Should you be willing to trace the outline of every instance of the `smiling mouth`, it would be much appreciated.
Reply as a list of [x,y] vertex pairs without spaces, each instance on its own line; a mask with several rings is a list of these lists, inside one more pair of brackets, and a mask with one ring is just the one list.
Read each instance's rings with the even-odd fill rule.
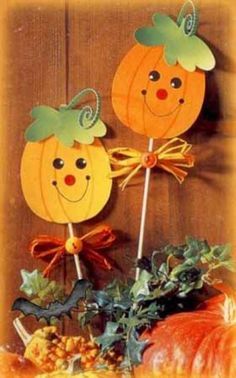
[[52,181],[52,185],[56,187],[55,188],[60,196],[64,198],[66,200],[72,203],[76,203],[82,200],[85,196],[88,190],[89,185],[89,181],[91,177],[90,176],[86,176],[86,186],[84,191],[82,195],[78,199],[74,200],[72,200],[64,195],[60,190],[57,184],[57,181]]
[[164,114],[158,114],[153,111],[148,104],[146,98],[146,90],[145,90],[141,91],[141,92],[144,97],[144,103],[147,108],[150,112],[150,113],[156,117],[166,117],[172,115],[183,103],[184,105],[184,99],[181,98],[179,101],[178,105],[173,109],[169,112]]

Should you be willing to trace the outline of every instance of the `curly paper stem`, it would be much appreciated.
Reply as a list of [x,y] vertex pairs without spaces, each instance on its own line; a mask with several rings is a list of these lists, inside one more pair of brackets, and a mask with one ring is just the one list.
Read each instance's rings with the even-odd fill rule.
[[86,129],[90,129],[91,128],[95,125],[99,118],[101,107],[101,99],[99,94],[95,89],[91,88],[86,88],[82,90],[70,101],[69,105],[63,106],[63,109],[68,110],[70,110],[76,107],[80,102],[83,97],[91,92],[95,95],[96,99],[96,108],[95,110],[89,105],[84,106],[81,110],[80,114],[78,118],[79,124]]
[[[189,0],[185,2],[181,9],[177,18],[177,23],[180,27],[181,26],[183,22],[183,25],[184,31],[186,35],[190,36],[195,34],[197,30],[198,24],[198,13],[193,2],[190,0]],[[192,13],[187,13],[187,7],[188,7],[191,6],[192,8]]]

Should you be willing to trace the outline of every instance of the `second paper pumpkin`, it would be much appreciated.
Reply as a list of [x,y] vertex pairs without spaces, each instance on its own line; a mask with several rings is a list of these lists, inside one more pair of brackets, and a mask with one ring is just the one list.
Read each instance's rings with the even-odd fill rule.
[[164,14],[157,13],[152,16],[153,25],[139,28],[135,33],[135,38],[138,43],[126,54],[118,67],[114,77],[112,91],[112,103],[116,114],[123,124],[140,134],[146,135],[150,138],[172,138],[180,135],[192,126],[199,114],[203,103],[205,92],[205,72],[215,67],[215,60],[210,48],[196,34],[198,23],[197,12],[193,6],[193,14],[184,15],[185,9],[185,4],[178,16],[176,22]]
[[149,47],[137,43],[123,59],[115,75],[113,83],[112,94],[113,107],[118,117],[124,125],[128,126],[136,132],[154,138],[170,138],[181,134],[193,124],[197,117],[201,109],[204,97],[205,89],[205,72],[198,70],[191,72],[187,71],[178,64],[173,66],[166,64],[163,58],[163,46]]

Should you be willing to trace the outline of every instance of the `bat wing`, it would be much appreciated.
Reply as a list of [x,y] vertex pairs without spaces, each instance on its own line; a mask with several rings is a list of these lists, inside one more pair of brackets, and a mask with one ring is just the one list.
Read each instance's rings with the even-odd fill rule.
[[24,298],[20,298],[16,299],[12,306],[12,311],[17,310],[22,312],[26,316],[31,315],[36,316],[37,320],[41,319],[45,319],[47,323],[50,323],[50,319],[53,317],[59,319],[63,316],[68,315],[66,316],[71,316],[71,310],[76,307],[79,301],[85,299],[87,291],[93,287],[90,282],[86,280],[82,279],[83,280],[77,280],[71,292],[64,302],[55,301],[50,303],[46,308],[37,305]]
[[17,298],[14,302],[12,306],[12,310],[14,311],[17,310],[22,312],[25,316],[32,315],[34,315],[38,320],[41,316],[42,308],[39,306],[35,304],[24,298]]

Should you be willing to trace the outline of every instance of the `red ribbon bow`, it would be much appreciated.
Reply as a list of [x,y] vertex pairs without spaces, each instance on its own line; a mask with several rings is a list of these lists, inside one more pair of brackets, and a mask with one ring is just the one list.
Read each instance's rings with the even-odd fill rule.
[[[96,262],[102,269],[108,270],[112,270],[112,264],[99,250],[110,247],[116,238],[111,228],[107,225],[100,225],[93,230],[81,237],[75,239],[80,240],[81,249],[77,253],[81,254],[82,257],[90,261]],[[29,251],[34,258],[39,259],[46,260],[50,259],[49,263],[43,272],[43,276],[48,277],[50,273],[55,267],[58,262],[66,255],[69,255],[66,245],[67,240],[47,235],[40,235],[31,242],[29,246]]]

